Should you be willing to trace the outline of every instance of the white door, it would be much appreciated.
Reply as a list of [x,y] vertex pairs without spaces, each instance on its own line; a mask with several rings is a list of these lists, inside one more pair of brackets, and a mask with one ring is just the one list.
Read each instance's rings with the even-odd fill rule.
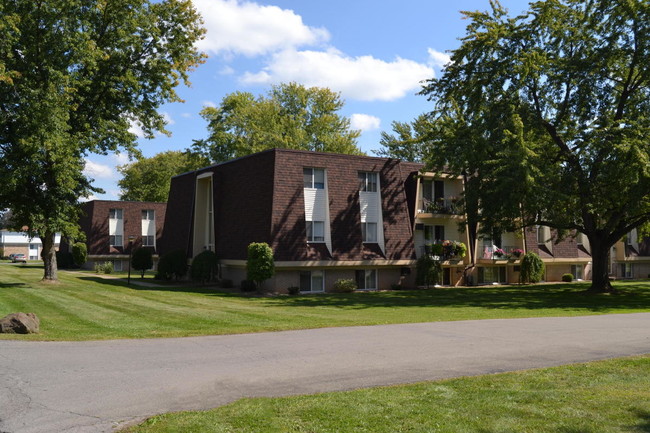
[[29,260],[38,260],[39,258],[39,245],[34,243],[30,243],[29,246]]

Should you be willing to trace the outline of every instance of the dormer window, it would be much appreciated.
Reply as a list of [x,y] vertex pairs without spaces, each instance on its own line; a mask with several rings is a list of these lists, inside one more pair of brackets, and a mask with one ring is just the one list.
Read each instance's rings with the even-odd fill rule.
[[359,172],[359,181],[360,185],[359,187],[359,191],[366,192],[377,192],[377,173],[371,172]]
[[325,183],[325,174],[323,169],[311,168],[303,168],[304,188],[319,189],[324,189]]

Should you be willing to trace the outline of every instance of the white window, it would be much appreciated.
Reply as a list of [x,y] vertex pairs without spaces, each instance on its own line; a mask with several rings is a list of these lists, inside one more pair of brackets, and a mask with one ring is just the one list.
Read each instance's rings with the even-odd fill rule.
[[303,168],[304,188],[320,189],[324,189],[325,183],[325,174],[324,169],[310,168]]
[[355,272],[356,282],[357,286],[359,290],[377,290],[378,287],[377,282],[377,270],[373,269],[368,270],[359,270]]
[[362,241],[365,243],[377,243],[377,223],[371,222],[361,222],[362,230]]
[[123,218],[123,210],[121,209],[110,209],[109,212],[109,218],[112,219],[122,220]]
[[324,225],[324,221],[306,221],[307,233],[307,238],[308,242],[325,242]]
[[583,265],[579,264],[575,265],[571,265],[571,272],[575,280],[582,280],[583,278]]
[[154,210],[142,210],[142,220],[154,221],[155,219],[155,215]]
[[622,263],[621,266],[621,277],[626,278],[632,278],[633,276],[632,268],[632,264],[630,263]]
[[320,292],[324,291],[324,271],[306,271],[304,272],[300,272],[300,290],[303,292]]
[[142,238],[142,246],[153,247],[155,247],[155,240],[154,236],[150,235],[143,235]]
[[537,226],[537,241],[538,245],[542,245],[546,244],[547,239],[546,234],[545,227],[543,226]]
[[115,247],[123,247],[123,236],[124,232],[123,219],[123,209],[109,209],[109,242],[110,246]]
[[377,192],[377,173],[371,172],[359,172],[359,184],[360,182],[359,190],[366,192]]

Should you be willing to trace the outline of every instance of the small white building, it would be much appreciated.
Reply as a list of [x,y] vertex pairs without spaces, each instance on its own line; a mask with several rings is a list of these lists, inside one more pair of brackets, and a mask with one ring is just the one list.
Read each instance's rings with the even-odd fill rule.
[[[25,254],[28,260],[41,260],[42,243],[39,237],[31,238],[24,232],[13,232],[5,230],[0,230],[0,249],[2,249],[2,255],[6,257],[12,254]],[[58,249],[60,242],[61,235],[57,233],[55,240],[55,247]]]

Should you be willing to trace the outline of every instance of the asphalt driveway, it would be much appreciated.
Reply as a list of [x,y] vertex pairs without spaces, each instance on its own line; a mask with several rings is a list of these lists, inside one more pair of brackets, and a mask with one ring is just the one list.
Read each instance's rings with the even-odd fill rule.
[[157,413],[213,408],[246,396],[276,396],[350,389],[542,367],[631,355],[650,353],[650,313],[573,317],[487,320],[322,329],[271,333],[163,339],[84,342],[38,342],[0,341],[0,433],[63,432],[106,432]]

